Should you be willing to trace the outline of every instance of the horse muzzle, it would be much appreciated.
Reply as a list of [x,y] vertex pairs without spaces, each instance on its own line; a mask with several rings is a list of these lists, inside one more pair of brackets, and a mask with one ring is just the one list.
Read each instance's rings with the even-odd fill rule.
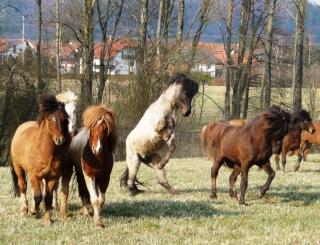
[[62,137],[55,137],[54,139],[54,143],[58,146],[62,145],[65,141],[65,139],[62,135]]
[[191,112],[191,108],[187,109],[183,109],[182,111],[182,115],[185,117],[188,117],[189,116]]
[[308,129],[309,133],[314,134],[316,130],[314,129],[316,128],[310,128]]
[[102,149],[102,146],[99,144],[96,146],[93,145],[92,147],[92,151],[95,155],[99,155],[97,154],[101,153]]

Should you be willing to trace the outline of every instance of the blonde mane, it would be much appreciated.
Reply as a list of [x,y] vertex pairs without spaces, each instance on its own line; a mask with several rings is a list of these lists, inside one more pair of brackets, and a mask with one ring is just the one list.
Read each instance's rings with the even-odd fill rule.
[[56,96],[57,100],[66,104],[66,103],[70,103],[72,102],[77,103],[78,98],[73,92],[69,90],[69,91],[64,92],[57,95]]

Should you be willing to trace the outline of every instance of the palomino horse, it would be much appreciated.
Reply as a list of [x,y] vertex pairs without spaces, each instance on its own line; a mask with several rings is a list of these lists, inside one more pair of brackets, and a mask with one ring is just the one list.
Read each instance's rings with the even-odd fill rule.
[[298,156],[298,159],[296,164],[295,165],[294,170],[297,171],[300,167],[300,166],[302,159],[305,161],[307,161],[307,155],[309,152],[312,145],[312,144],[319,145],[320,145],[320,122],[313,122],[313,124],[315,128],[315,130],[314,134],[310,134],[310,133],[306,131],[302,131],[301,136],[301,141],[300,148],[292,152],[291,155],[295,154],[296,155]]
[[[315,132],[315,128],[312,122],[312,120],[308,112],[304,110],[300,110],[298,111],[293,113],[292,115],[288,133],[283,139],[282,143],[281,156],[282,170],[285,171],[286,157],[287,153],[290,151],[294,151],[300,148],[301,138],[302,131],[308,131],[305,133],[312,134]],[[280,170],[279,162],[280,158],[279,159],[279,154],[275,154],[275,158],[277,169],[278,170]]]
[[62,172],[62,186],[61,191],[62,197],[60,213],[65,218],[67,211],[67,200],[69,192],[69,183],[71,178],[73,165],[75,167],[80,197],[81,197],[83,206],[83,214],[87,217],[89,214],[87,207],[91,201],[91,204],[94,210],[94,224],[97,226],[102,226],[100,215],[101,209],[105,201],[105,195],[110,179],[110,175],[113,167],[114,159],[114,154],[117,138],[114,116],[113,112],[108,107],[98,105],[96,106],[92,106],[86,109],[83,115],[83,122],[84,126],[77,135],[73,137],[69,150],[69,162],[65,163],[69,168]]
[[45,194],[44,198],[45,204],[45,213],[44,218],[46,223],[51,223],[51,218],[50,211],[52,207],[52,193],[57,185],[60,176],[62,161],[68,150],[71,138],[68,131],[68,116],[64,108],[64,105],[56,100],[55,96],[42,96],[40,99],[38,116],[38,120],[26,122],[20,125],[17,129],[12,140],[11,146],[12,166],[12,174],[16,196],[21,196],[21,210],[23,215],[27,215],[28,207],[26,195],[27,186],[26,177],[26,172],[30,178],[34,202],[34,206],[30,213],[37,214],[39,210],[39,205],[42,200],[41,180],[45,179]]
[[[176,147],[174,141],[175,136],[174,132],[177,121],[177,113],[179,108],[183,116],[187,117],[191,113],[192,101],[193,97],[198,91],[199,84],[194,81],[181,74],[175,74],[171,79],[168,87],[156,101],[150,105],[137,125],[130,133],[126,140],[126,159],[127,167],[121,177],[120,182],[121,186],[127,186],[130,195],[135,195],[141,192],[136,185],[136,177],[141,161],[155,170],[158,176],[159,184],[172,193],[176,193],[176,191],[168,182],[164,168],[175,150]],[[163,159],[157,152],[165,146],[169,148]]]
[[[214,137],[212,141],[208,141],[209,137],[201,136],[201,138],[206,140],[203,144],[210,159],[214,160],[211,170],[212,184],[212,191],[211,198],[217,198],[216,180],[220,166],[225,163],[234,169],[229,179],[230,183],[230,196],[236,197],[235,184],[237,177],[241,172],[241,194],[239,204],[245,204],[245,193],[247,188],[248,178],[248,172],[251,166],[256,165],[261,166],[268,174],[268,180],[262,187],[260,191],[262,197],[268,189],[275,175],[275,173],[271,167],[269,160],[272,154],[274,146],[270,142],[278,142],[287,134],[290,120],[290,114],[280,109],[279,107],[273,106],[267,111],[262,113],[253,120],[242,126],[233,126],[225,124],[209,125],[202,130],[202,134],[210,134]],[[212,147],[215,149],[212,154]],[[210,143],[210,147],[206,146]]]

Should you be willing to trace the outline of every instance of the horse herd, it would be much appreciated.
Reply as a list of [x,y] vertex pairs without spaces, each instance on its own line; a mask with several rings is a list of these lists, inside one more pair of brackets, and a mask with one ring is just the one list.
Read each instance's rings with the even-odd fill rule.
[[[60,95],[42,95],[39,100],[37,121],[25,122],[18,127],[13,137],[11,145],[11,170],[15,194],[20,197],[22,215],[28,215],[28,204],[26,194],[27,187],[26,174],[28,174],[32,188],[33,204],[30,210],[30,214],[39,215],[39,208],[43,199],[45,207],[44,218],[45,223],[51,224],[51,208],[57,208],[57,192],[59,180],[61,177],[61,194],[60,215],[66,218],[69,189],[69,185],[73,172],[75,172],[82,204],[83,216],[90,216],[89,209],[93,207],[93,219],[95,226],[99,227],[103,226],[100,213],[105,201],[105,194],[108,187],[114,162],[114,155],[117,142],[117,135],[114,111],[107,107],[102,105],[89,106],[84,112],[82,118],[83,127],[76,133],[75,129],[76,121],[75,113],[77,98],[72,92],[67,92]],[[229,179],[230,185],[230,197],[237,197],[235,186],[237,176],[241,173],[240,195],[239,204],[245,204],[245,193],[247,186],[249,168],[254,165],[260,166],[268,175],[267,182],[261,187],[260,194],[264,195],[268,189],[275,175],[269,160],[273,153],[282,155],[282,166],[285,167],[285,155],[289,151],[298,153],[300,161],[312,143],[309,136],[316,131],[308,112],[301,110],[291,114],[277,106],[273,106],[250,121],[242,120],[209,124],[201,130],[201,141],[207,155],[214,162],[211,169],[212,185],[211,198],[217,198],[216,178],[220,167],[224,164],[233,169]],[[170,78],[167,88],[155,102],[150,105],[137,125],[129,134],[126,140],[126,166],[120,179],[120,185],[126,187],[132,196],[142,192],[137,186],[138,181],[136,177],[141,162],[152,168],[156,172],[159,184],[173,194],[178,192],[169,183],[166,176],[165,167],[176,148],[175,143],[175,130],[177,123],[179,109],[185,118],[191,113],[193,97],[198,93],[199,84],[182,74],[176,74]],[[168,150],[163,157],[158,152],[163,148]],[[308,140],[300,141],[307,130]],[[304,146],[300,154],[300,143]]]

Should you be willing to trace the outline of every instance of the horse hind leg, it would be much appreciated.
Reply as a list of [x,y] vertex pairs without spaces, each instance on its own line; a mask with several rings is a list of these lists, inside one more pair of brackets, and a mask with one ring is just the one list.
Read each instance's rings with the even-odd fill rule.
[[236,198],[237,200],[237,194],[235,185],[237,178],[240,173],[241,170],[240,167],[235,164],[232,172],[230,176],[229,177],[229,181],[230,187],[229,191],[231,199],[232,198]]
[[16,196],[20,196],[20,200],[21,206],[20,210],[22,215],[25,216],[27,215],[28,211],[28,204],[26,196],[27,187],[26,176],[25,172],[21,167],[16,164],[14,164],[12,165],[16,167],[12,167],[11,171],[14,185],[14,189],[15,193]]
[[161,156],[159,154],[155,153],[150,156],[151,160],[147,165],[155,170],[156,173],[158,178],[158,183],[168,191],[169,193],[174,194],[178,194],[179,192],[170,185],[168,181],[166,176],[166,172],[164,168],[160,168],[159,170],[159,164],[162,160]]
[[297,161],[294,167],[294,171],[298,171],[298,170],[300,167],[303,157],[301,154],[301,152],[299,152]]
[[281,170],[280,167],[280,156],[277,154],[275,154],[276,169],[277,170]]
[[[127,150],[127,153],[126,160],[128,172],[127,177],[125,176],[124,180],[125,179],[127,178],[127,186],[129,193],[130,196],[134,196],[144,191],[138,189],[136,185],[136,179],[137,173],[139,169],[141,163],[139,159],[138,155],[132,152]],[[126,169],[125,172],[124,174],[126,174]]]
[[212,183],[211,188],[211,193],[210,198],[212,199],[216,199],[217,197],[217,192],[216,181],[220,167],[221,167],[223,161],[222,160],[222,159],[215,156],[214,159],[213,164],[211,168],[211,179]]
[[267,163],[262,166],[262,167],[264,171],[268,174],[268,178],[266,182],[260,189],[260,198],[262,198],[269,189],[270,186],[272,181],[273,180],[275,176],[275,172],[272,168],[270,164],[270,162]]

